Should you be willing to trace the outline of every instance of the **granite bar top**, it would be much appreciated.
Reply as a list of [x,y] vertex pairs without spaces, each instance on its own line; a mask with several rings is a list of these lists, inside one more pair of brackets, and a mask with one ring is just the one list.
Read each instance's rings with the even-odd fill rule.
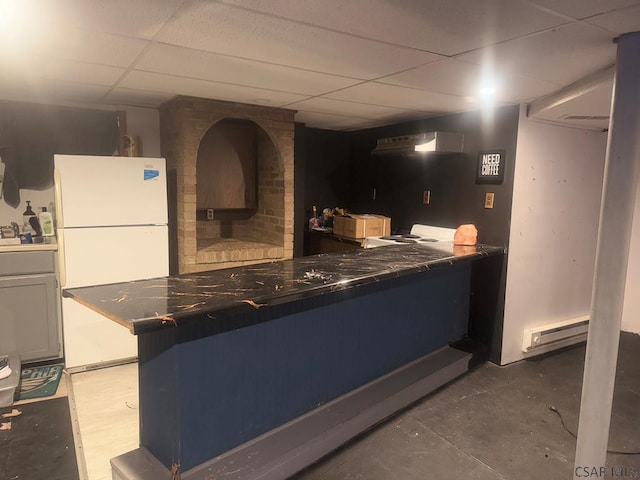
[[324,254],[234,268],[97,286],[65,289],[62,296],[72,298],[128,328],[134,335],[165,328],[174,328],[195,321],[215,321],[227,316],[347,289],[478,258],[504,253],[504,248],[484,245],[468,246],[454,246],[452,242],[442,242],[432,245],[396,245],[345,252]]

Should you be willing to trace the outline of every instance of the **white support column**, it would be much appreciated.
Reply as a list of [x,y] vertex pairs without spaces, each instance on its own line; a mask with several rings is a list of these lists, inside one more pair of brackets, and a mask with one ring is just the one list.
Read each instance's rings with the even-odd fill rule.
[[605,167],[605,174],[601,208],[590,322],[587,345],[574,474],[574,480],[585,474],[583,468],[605,468],[613,397],[630,238],[640,165],[640,32],[623,34],[618,40],[616,72]]

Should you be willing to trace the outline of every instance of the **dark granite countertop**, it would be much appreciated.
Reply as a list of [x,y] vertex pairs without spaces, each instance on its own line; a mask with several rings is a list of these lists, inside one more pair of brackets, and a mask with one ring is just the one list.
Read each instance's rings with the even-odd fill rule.
[[479,245],[473,247],[454,246],[452,242],[443,242],[436,245],[397,245],[337,253],[324,254],[268,263],[203,272],[97,286],[67,289],[63,291],[63,296],[72,298],[130,329],[131,333],[138,334],[163,328],[173,328],[195,320],[209,319],[213,321],[226,316],[351,288],[363,285],[504,252],[503,247]]

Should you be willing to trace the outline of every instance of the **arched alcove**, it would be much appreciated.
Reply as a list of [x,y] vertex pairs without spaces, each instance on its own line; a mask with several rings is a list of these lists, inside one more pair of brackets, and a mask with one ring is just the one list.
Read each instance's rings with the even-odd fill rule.
[[246,261],[269,258],[274,255],[282,255],[284,215],[284,173],[277,149],[266,132],[253,121],[239,118],[224,118],[210,127],[200,140],[196,161],[197,227],[198,263],[226,261]]
[[[161,106],[162,152],[175,179],[175,212],[172,218],[176,237],[175,256],[179,274],[291,258],[293,254],[293,166],[294,111],[189,97],[176,97]],[[253,163],[244,159],[250,151],[255,151]]]
[[240,211],[255,210],[257,206],[258,146],[259,127],[253,121],[240,119],[223,119],[210,127],[201,140],[198,149],[196,164],[197,186],[197,210],[214,210],[214,216],[217,211]]

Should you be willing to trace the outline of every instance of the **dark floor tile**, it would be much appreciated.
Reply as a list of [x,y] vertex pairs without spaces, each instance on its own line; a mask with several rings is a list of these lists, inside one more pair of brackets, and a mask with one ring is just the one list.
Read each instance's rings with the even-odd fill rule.
[[70,480],[79,479],[67,397],[62,397],[9,408],[0,408],[0,413],[5,413],[15,408],[21,411],[21,415],[11,419],[11,430],[0,431],[0,479],[25,479]]
[[460,401],[448,406],[441,406],[430,409],[415,410],[412,415],[431,430],[461,449],[508,478],[519,479],[565,479],[571,476],[575,446],[573,438],[563,429],[555,414],[549,410],[546,400],[541,400],[530,382],[520,381]]
[[[640,452],[640,395],[627,389],[620,388],[616,388],[614,393],[609,440],[609,448],[615,450]],[[636,458],[640,461],[640,454]],[[637,478],[640,478],[640,471],[639,474]]]
[[640,335],[623,332],[620,338],[619,352],[616,373],[616,387],[623,387],[631,390],[640,395]]
[[551,404],[557,403],[560,399],[567,397],[573,401],[580,398],[583,369],[580,352],[584,353],[584,348],[575,347],[554,355],[547,355],[541,358],[523,361],[501,367],[487,362],[454,381],[424,399],[414,407],[419,410],[431,409],[440,405],[449,404],[482,393],[491,392],[498,389],[512,385],[516,388],[528,388],[530,394],[535,397],[541,396]]
[[377,426],[362,434],[348,443],[337,449],[322,459],[311,465],[304,470],[291,477],[291,479],[300,480],[308,480],[324,478],[323,475],[332,470],[347,460],[347,458],[364,447],[373,440],[372,436],[374,431],[381,426]]
[[626,356],[633,358],[637,358],[638,352],[640,352],[640,335],[638,334],[627,332],[621,332],[620,341],[620,346],[619,350],[621,355]]
[[635,455],[626,455],[611,453],[607,454],[607,465],[609,477],[628,478],[640,478],[640,395],[628,389],[615,386],[608,446],[609,451],[636,453]]
[[393,479],[414,480],[461,478],[477,480],[505,480],[502,476],[455,447],[417,422],[409,415],[405,414],[378,428],[370,434],[371,441],[363,445],[327,470],[320,472],[306,472],[305,480],[317,479],[328,480],[347,479],[388,480]]
[[[482,364],[420,401],[398,416],[306,472],[305,479],[310,479],[453,478],[563,479],[572,477],[576,441],[563,426],[559,416],[549,408],[554,407],[560,414],[570,432],[577,433],[584,367],[585,345],[582,344],[502,367],[489,363]],[[610,449],[633,450],[634,445],[640,446],[640,361],[640,336],[622,333],[616,390],[614,397],[610,436]],[[619,477],[633,475],[640,479],[640,456],[608,454],[608,473]]]
[[471,396],[486,392],[504,385],[510,381],[510,377],[508,373],[493,364],[487,363],[478,366],[464,375],[450,382],[415,404],[414,408],[423,408],[420,406],[427,405],[432,406],[448,404],[467,398]]

